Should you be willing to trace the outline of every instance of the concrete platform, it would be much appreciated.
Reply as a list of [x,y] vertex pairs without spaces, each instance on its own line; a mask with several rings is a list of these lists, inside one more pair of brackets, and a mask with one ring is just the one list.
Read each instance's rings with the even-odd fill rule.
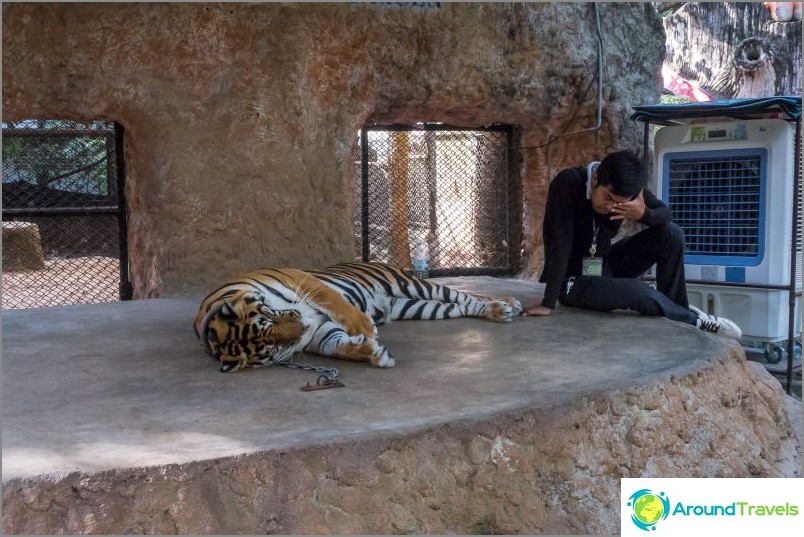
[[[4,529],[6,533],[100,532],[193,533],[318,533],[471,532],[475,528],[513,533],[618,532],[619,516],[616,489],[619,476],[792,476],[798,473],[800,441],[794,433],[796,407],[767,372],[746,362],[738,345],[666,319],[559,309],[549,318],[519,318],[507,325],[475,319],[395,322],[380,328],[380,337],[398,361],[393,370],[310,355],[295,361],[340,368],[345,388],[308,392],[299,391],[316,374],[278,367],[221,374],[214,360],[204,354],[191,329],[199,300],[182,298],[3,312],[2,444]],[[461,507],[450,500],[464,494],[438,487],[438,510],[402,476],[385,483],[380,476],[422,471],[418,466],[457,441],[460,464],[448,458],[440,462],[455,489],[495,491],[485,508],[462,503],[471,521],[461,521]],[[528,305],[540,299],[540,287],[530,282],[482,277],[441,280],[457,288],[499,295],[512,294]],[[210,492],[199,476],[211,470],[223,484],[240,471],[249,492]],[[343,505],[345,490],[355,491],[358,483],[368,494],[365,515]],[[602,480],[599,490],[586,483],[597,507],[590,508],[577,498],[580,477]],[[401,507],[374,506],[381,484]],[[533,494],[540,499],[539,514],[518,505]],[[331,485],[341,492],[322,508],[320,496]],[[566,489],[568,497],[546,500],[549,490]],[[477,481],[481,466],[490,472],[485,490]],[[388,453],[408,453],[409,459],[389,463]],[[352,482],[322,485],[321,475]],[[727,447],[736,453],[718,461],[717,451]]]

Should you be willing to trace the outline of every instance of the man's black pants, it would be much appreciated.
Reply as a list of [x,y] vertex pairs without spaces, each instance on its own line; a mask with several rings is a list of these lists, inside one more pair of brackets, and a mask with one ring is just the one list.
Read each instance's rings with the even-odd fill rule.
[[[673,223],[667,225],[650,227],[613,245],[609,255],[605,258],[602,277],[582,276],[571,282],[567,282],[559,299],[562,305],[600,311],[609,311],[615,309],[633,309],[646,316],[661,316],[694,325],[698,316],[688,307],[684,269],[684,235],[680,227]],[[657,267],[656,289],[637,279],[655,263]]]

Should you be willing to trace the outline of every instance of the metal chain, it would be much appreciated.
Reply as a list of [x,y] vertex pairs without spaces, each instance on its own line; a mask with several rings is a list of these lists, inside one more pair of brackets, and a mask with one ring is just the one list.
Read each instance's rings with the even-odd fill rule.
[[343,383],[339,381],[340,374],[338,369],[329,367],[317,366],[309,364],[298,364],[293,362],[293,354],[290,357],[279,360],[272,360],[261,365],[261,367],[265,367],[280,366],[289,368],[298,369],[320,373],[314,385],[310,385],[309,381],[307,385],[301,388],[304,391],[318,390],[323,389],[339,387],[344,387]]
[[326,377],[328,383],[336,382],[339,378],[340,374],[338,368],[333,368],[320,366],[316,366],[308,364],[299,364],[293,363],[291,358],[291,361],[276,363],[272,364],[285,367],[299,369],[321,373]]

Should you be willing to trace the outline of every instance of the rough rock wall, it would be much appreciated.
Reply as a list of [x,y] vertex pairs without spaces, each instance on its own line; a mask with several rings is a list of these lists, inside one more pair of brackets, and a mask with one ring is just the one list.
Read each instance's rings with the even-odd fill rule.
[[651,386],[600,394],[553,408],[506,414],[475,423],[449,424],[412,434],[356,439],[342,443],[178,465],[104,472],[91,475],[73,474],[62,479],[36,478],[3,483],[3,532],[32,534],[77,533],[122,534],[450,534],[619,534],[620,477],[800,477],[800,403],[783,393],[779,383],[758,364],[747,362],[742,352],[735,348],[703,370]]
[[585,162],[615,148],[641,148],[641,129],[627,120],[632,105],[656,101],[660,88],[659,71],[664,51],[661,23],[649,4],[601,4],[600,13],[605,62],[603,127],[597,132],[568,136],[540,149],[552,135],[596,125],[597,42],[593,4],[573,3],[550,4],[442,3],[440,7],[422,8],[345,4],[3,4],[3,120],[48,117],[82,120],[101,117],[119,121],[126,129],[126,157],[131,272],[136,298],[189,292],[248,267],[293,265],[308,268],[353,258],[351,190],[356,132],[366,122],[440,121],[465,126],[506,123],[521,127],[523,151],[526,273],[538,271],[544,196],[550,177],[563,166]]
[[[799,17],[782,21],[774,20],[774,13],[766,3],[754,2],[687,2],[678,4],[672,14],[663,19],[667,40],[667,52],[664,64],[669,70],[699,85],[715,99],[747,98],[780,95],[801,95],[802,77],[802,23]],[[785,7],[792,13],[792,3],[776,3],[780,8]]]

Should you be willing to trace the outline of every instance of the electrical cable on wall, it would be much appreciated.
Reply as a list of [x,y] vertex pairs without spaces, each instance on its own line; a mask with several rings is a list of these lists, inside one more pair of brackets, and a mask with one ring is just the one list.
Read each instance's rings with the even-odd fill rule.
[[585,132],[592,132],[600,129],[602,125],[603,91],[602,87],[603,75],[603,46],[601,34],[598,2],[593,3],[595,12],[596,30],[598,45],[598,101],[597,124],[594,126],[569,132],[560,133],[557,135],[551,135],[546,143],[536,146],[521,146],[516,149],[536,149],[544,147],[553,143],[559,139],[559,138]]

